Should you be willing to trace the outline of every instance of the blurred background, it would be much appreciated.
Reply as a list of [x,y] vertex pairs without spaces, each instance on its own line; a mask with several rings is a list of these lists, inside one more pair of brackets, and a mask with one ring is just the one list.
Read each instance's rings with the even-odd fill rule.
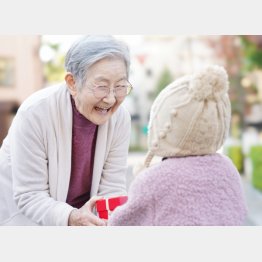
[[[218,64],[224,66],[229,74],[230,86],[230,97],[232,105],[232,117],[230,135],[223,147],[220,151],[229,156],[235,164],[241,175],[249,209],[249,216],[246,225],[262,225],[262,35],[215,35],[209,36],[195,35],[114,35],[119,39],[127,43],[131,53],[131,61],[130,82],[134,88],[131,94],[125,99],[124,103],[132,116],[132,133],[128,163],[129,169],[127,182],[129,186],[133,178],[132,171],[135,165],[143,159],[147,145],[147,126],[151,104],[159,92],[168,84],[179,77],[196,71],[209,64]],[[0,36],[0,146],[7,133],[12,120],[21,103],[32,93],[47,86],[64,81],[64,61],[65,55],[70,46],[81,35],[34,35],[32,36]]]

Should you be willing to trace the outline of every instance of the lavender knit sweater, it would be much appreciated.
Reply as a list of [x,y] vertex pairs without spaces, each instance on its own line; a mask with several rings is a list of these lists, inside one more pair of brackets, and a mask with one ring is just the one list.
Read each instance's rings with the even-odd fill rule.
[[236,169],[228,158],[219,154],[212,155],[177,158],[171,158],[151,167],[139,174],[132,184],[129,191],[129,199],[126,204],[116,209],[109,219],[108,225],[139,226],[189,226],[193,225],[198,226],[243,225],[247,210],[244,198],[240,176]]

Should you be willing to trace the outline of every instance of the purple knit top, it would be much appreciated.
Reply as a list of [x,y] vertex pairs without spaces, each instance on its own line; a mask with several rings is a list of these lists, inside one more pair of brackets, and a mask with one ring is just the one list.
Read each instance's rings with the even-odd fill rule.
[[218,154],[190,157],[170,158],[145,170],[137,176],[130,187],[128,200],[126,204],[117,208],[112,214],[108,221],[108,225],[138,226],[208,226],[243,225],[247,213],[247,209],[244,197],[240,175],[230,160],[225,156]]
[[94,157],[97,133],[97,125],[94,124],[87,119],[81,114],[77,111],[74,100],[71,98],[73,116],[72,143],[71,173],[69,189],[66,202],[72,206],[78,208],[82,207],[90,198],[90,194],[92,179]]

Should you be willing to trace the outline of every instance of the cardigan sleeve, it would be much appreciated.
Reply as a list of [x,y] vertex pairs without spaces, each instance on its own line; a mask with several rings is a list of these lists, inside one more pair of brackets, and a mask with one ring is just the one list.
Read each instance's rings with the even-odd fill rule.
[[122,107],[119,110],[116,121],[115,126],[112,130],[113,130],[113,137],[103,168],[102,172],[101,179],[98,190],[98,195],[108,196],[125,195],[127,194],[126,185],[127,163],[128,152],[130,140],[131,126],[131,120],[130,115],[127,110]]
[[123,205],[116,208],[109,218],[108,223],[109,226],[150,226],[154,225],[155,213],[155,201],[153,193],[154,191],[151,190],[151,182],[152,182],[150,178],[148,178],[149,173],[140,173],[135,179],[131,185],[128,196],[128,201]]
[[74,209],[69,205],[59,201],[57,201],[50,196],[49,187],[48,160],[44,140],[45,138],[44,129],[41,125],[42,122],[39,116],[31,110],[20,111],[17,115],[13,124],[11,132],[12,137],[10,146],[11,150],[12,173],[14,198],[18,208],[25,216],[34,222],[41,225],[68,225],[68,219],[70,212]]

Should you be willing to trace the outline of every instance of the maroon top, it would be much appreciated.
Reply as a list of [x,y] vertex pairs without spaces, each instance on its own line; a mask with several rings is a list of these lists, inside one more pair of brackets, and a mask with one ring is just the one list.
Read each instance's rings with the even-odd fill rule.
[[66,202],[72,206],[78,208],[82,207],[90,198],[90,194],[92,179],[94,157],[97,133],[97,125],[96,125],[87,119],[81,114],[77,110],[73,98],[71,97],[73,116],[72,141],[71,173],[69,189]]

